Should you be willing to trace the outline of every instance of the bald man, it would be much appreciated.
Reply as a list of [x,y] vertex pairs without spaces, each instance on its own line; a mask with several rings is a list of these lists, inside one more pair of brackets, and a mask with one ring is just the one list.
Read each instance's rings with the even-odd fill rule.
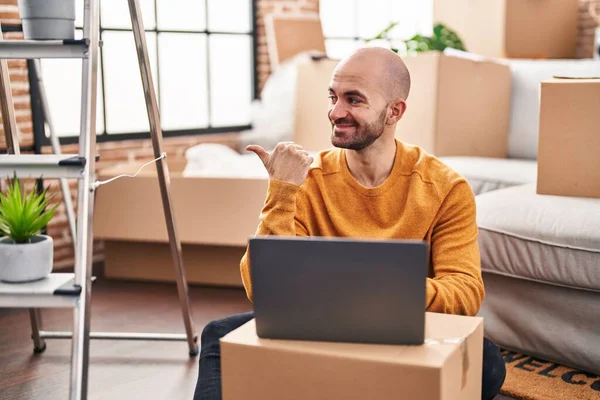
[[[349,237],[424,240],[429,244],[429,274],[426,285],[426,307],[427,311],[463,315],[477,315],[485,293],[480,267],[474,195],[466,179],[418,147],[405,144],[395,138],[396,125],[406,111],[410,88],[410,74],[401,58],[393,52],[383,48],[369,47],[357,50],[341,61],[334,70],[328,90],[330,102],[328,115],[332,125],[331,142],[335,148],[320,152],[315,160],[298,145],[291,142],[278,144],[271,153],[256,145],[246,147],[261,159],[270,176],[265,204],[260,215],[257,235]],[[202,332],[199,376],[194,400],[221,399],[220,360],[219,339],[253,318],[253,313],[244,313],[209,323]],[[505,377],[505,366],[497,347],[485,338],[482,383],[482,399],[489,400],[499,393]],[[247,251],[240,263],[242,279],[249,301],[253,299],[249,256]]]

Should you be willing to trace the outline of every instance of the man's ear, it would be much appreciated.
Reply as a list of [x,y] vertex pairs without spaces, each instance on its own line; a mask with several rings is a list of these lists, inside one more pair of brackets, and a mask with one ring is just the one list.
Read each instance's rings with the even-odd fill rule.
[[406,101],[402,99],[399,99],[392,102],[391,107],[391,112],[387,120],[387,124],[392,125],[396,123],[401,119],[405,112],[407,107]]

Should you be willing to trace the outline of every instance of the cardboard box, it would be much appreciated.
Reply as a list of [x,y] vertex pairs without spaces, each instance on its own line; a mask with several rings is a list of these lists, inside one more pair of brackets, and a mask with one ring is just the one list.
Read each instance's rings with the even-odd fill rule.
[[463,41],[467,51],[491,57],[518,58],[576,58],[579,15],[579,0],[434,0],[434,23],[442,23],[457,33]]
[[[476,60],[447,55],[439,52],[428,52],[413,56],[403,57],[411,75],[411,89],[407,104],[407,110],[397,126],[396,137],[405,142],[423,147],[426,151],[437,156],[507,157],[510,104],[511,74],[509,66],[487,60]],[[332,127],[328,117],[329,99],[325,93],[338,60],[321,60],[298,65],[295,132],[294,140],[308,150],[318,151],[332,147],[331,140]]]
[[487,60],[478,60],[446,55],[439,52],[428,52],[414,56],[403,57],[411,75],[411,89],[407,102],[407,109],[404,116],[398,123],[396,136],[402,141],[420,146],[428,152],[437,156],[470,156],[506,158],[508,151],[508,136],[510,112],[511,75],[509,66],[503,65]]
[[[183,243],[229,246],[247,245],[248,237],[255,233],[258,223],[258,217],[266,198],[268,178],[230,178],[184,177],[182,173],[186,164],[186,160],[169,160],[170,184],[176,227]],[[146,167],[136,178],[123,178],[99,187],[96,198],[94,228],[96,237],[138,241],[169,242],[156,169],[153,165]],[[134,164],[122,164],[103,171],[99,176],[99,180],[125,173],[131,174],[137,171],[140,165]]]
[[332,126],[328,116],[329,100],[327,91],[330,84],[333,72],[340,60],[322,59],[297,65],[297,76],[294,130],[294,141],[309,151],[320,151],[332,147],[331,140]]
[[541,82],[539,146],[538,151],[538,168],[537,193],[551,195],[600,198],[600,157],[598,153],[600,148],[600,79],[550,79]]
[[[108,240],[104,239],[104,276],[111,279],[135,281],[176,282],[175,266],[173,262],[169,242],[143,242],[124,240]],[[196,244],[182,243],[182,253],[185,272],[188,283],[201,285],[238,288],[243,286],[240,271],[240,261],[246,249],[246,246],[216,246],[204,244]]]
[[283,62],[290,59],[303,52],[314,52],[324,54],[326,53],[325,42],[321,21],[318,16],[304,15],[278,15],[270,14],[265,17],[265,24],[266,38],[269,51],[270,66],[273,71],[276,68]]
[[[242,287],[239,264],[247,245],[248,238],[254,234],[258,225],[258,218],[266,197],[268,180],[257,178],[220,178],[184,177],[182,173],[186,164],[185,160],[169,160],[171,194],[177,231],[182,244],[184,263],[189,283],[209,284]],[[149,166],[136,177],[119,179],[97,189],[94,218],[94,239],[105,241],[105,270],[107,277],[118,278],[163,281],[174,281],[174,269],[171,259],[166,223],[155,166]],[[98,179],[102,180],[125,173],[132,174],[138,170],[139,164],[123,164],[104,170],[99,174]]]
[[255,320],[251,321],[221,339],[223,400],[261,400],[265,399],[312,400],[416,399],[423,400],[481,400],[483,333],[483,323],[482,318],[426,313],[426,344],[419,346],[403,346],[275,340],[257,338]]

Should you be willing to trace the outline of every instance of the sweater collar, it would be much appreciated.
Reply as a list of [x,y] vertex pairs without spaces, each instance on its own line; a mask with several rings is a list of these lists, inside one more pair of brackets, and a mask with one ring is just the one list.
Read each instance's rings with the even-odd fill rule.
[[377,196],[382,194],[394,186],[397,180],[402,174],[402,166],[404,147],[402,143],[396,138],[396,153],[392,169],[389,175],[381,185],[372,188],[364,186],[355,179],[350,172],[347,163],[347,149],[339,149],[338,154],[338,167],[346,183],[358,192],[367,196]]

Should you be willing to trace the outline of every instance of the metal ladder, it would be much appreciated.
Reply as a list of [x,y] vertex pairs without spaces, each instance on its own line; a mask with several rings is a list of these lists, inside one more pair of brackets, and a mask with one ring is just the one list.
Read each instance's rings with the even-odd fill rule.
[[[74,273],[53,273],[45,280],[17,285],[0,283],[0,307],[29,308],[35,352],[43,352],[46,346],[44,339],[72,339],[69,400],[86,400],[88,391],[89,339],[157,340],[187,341],[190,356],[196,356],[198,352],[197,337],[191,315],[186,277],[183,265],[182,251],[175,224],[170,193],[170,180],[166,159],[160,158],[157,162],[158,176],[173,261],[176,271],[178,293],[186,334],[90,332],[92,271],[94,196],[95,191],[97,71],[100,41],[99,16],[99,0],[84,0],[83,40],[0,40],[0,102],[9,155],[0,155],[0,177],[10,177],[15,174],[21,178],[59,178],[63,184],[66,179],[78,179],[77,218],[74,238],[75,256]],[[21,155],[20,151],[7,63],[7,59],[39,59],[42,58],[82,58],[82,88],[79,145],[79,154]],[[159,111],[152,78],[139,0],[128,0],[130,14],[149,121],[154,154],[157,159],[163,154]],[[42,330],[39,308],[73,307],[73,332],[50,332]],[[42,105],[56,152],[58,145],[50,122],[41,81],[38,81],[42,95]],[[39,78],[40,71],[37,66],[33,69]]]

